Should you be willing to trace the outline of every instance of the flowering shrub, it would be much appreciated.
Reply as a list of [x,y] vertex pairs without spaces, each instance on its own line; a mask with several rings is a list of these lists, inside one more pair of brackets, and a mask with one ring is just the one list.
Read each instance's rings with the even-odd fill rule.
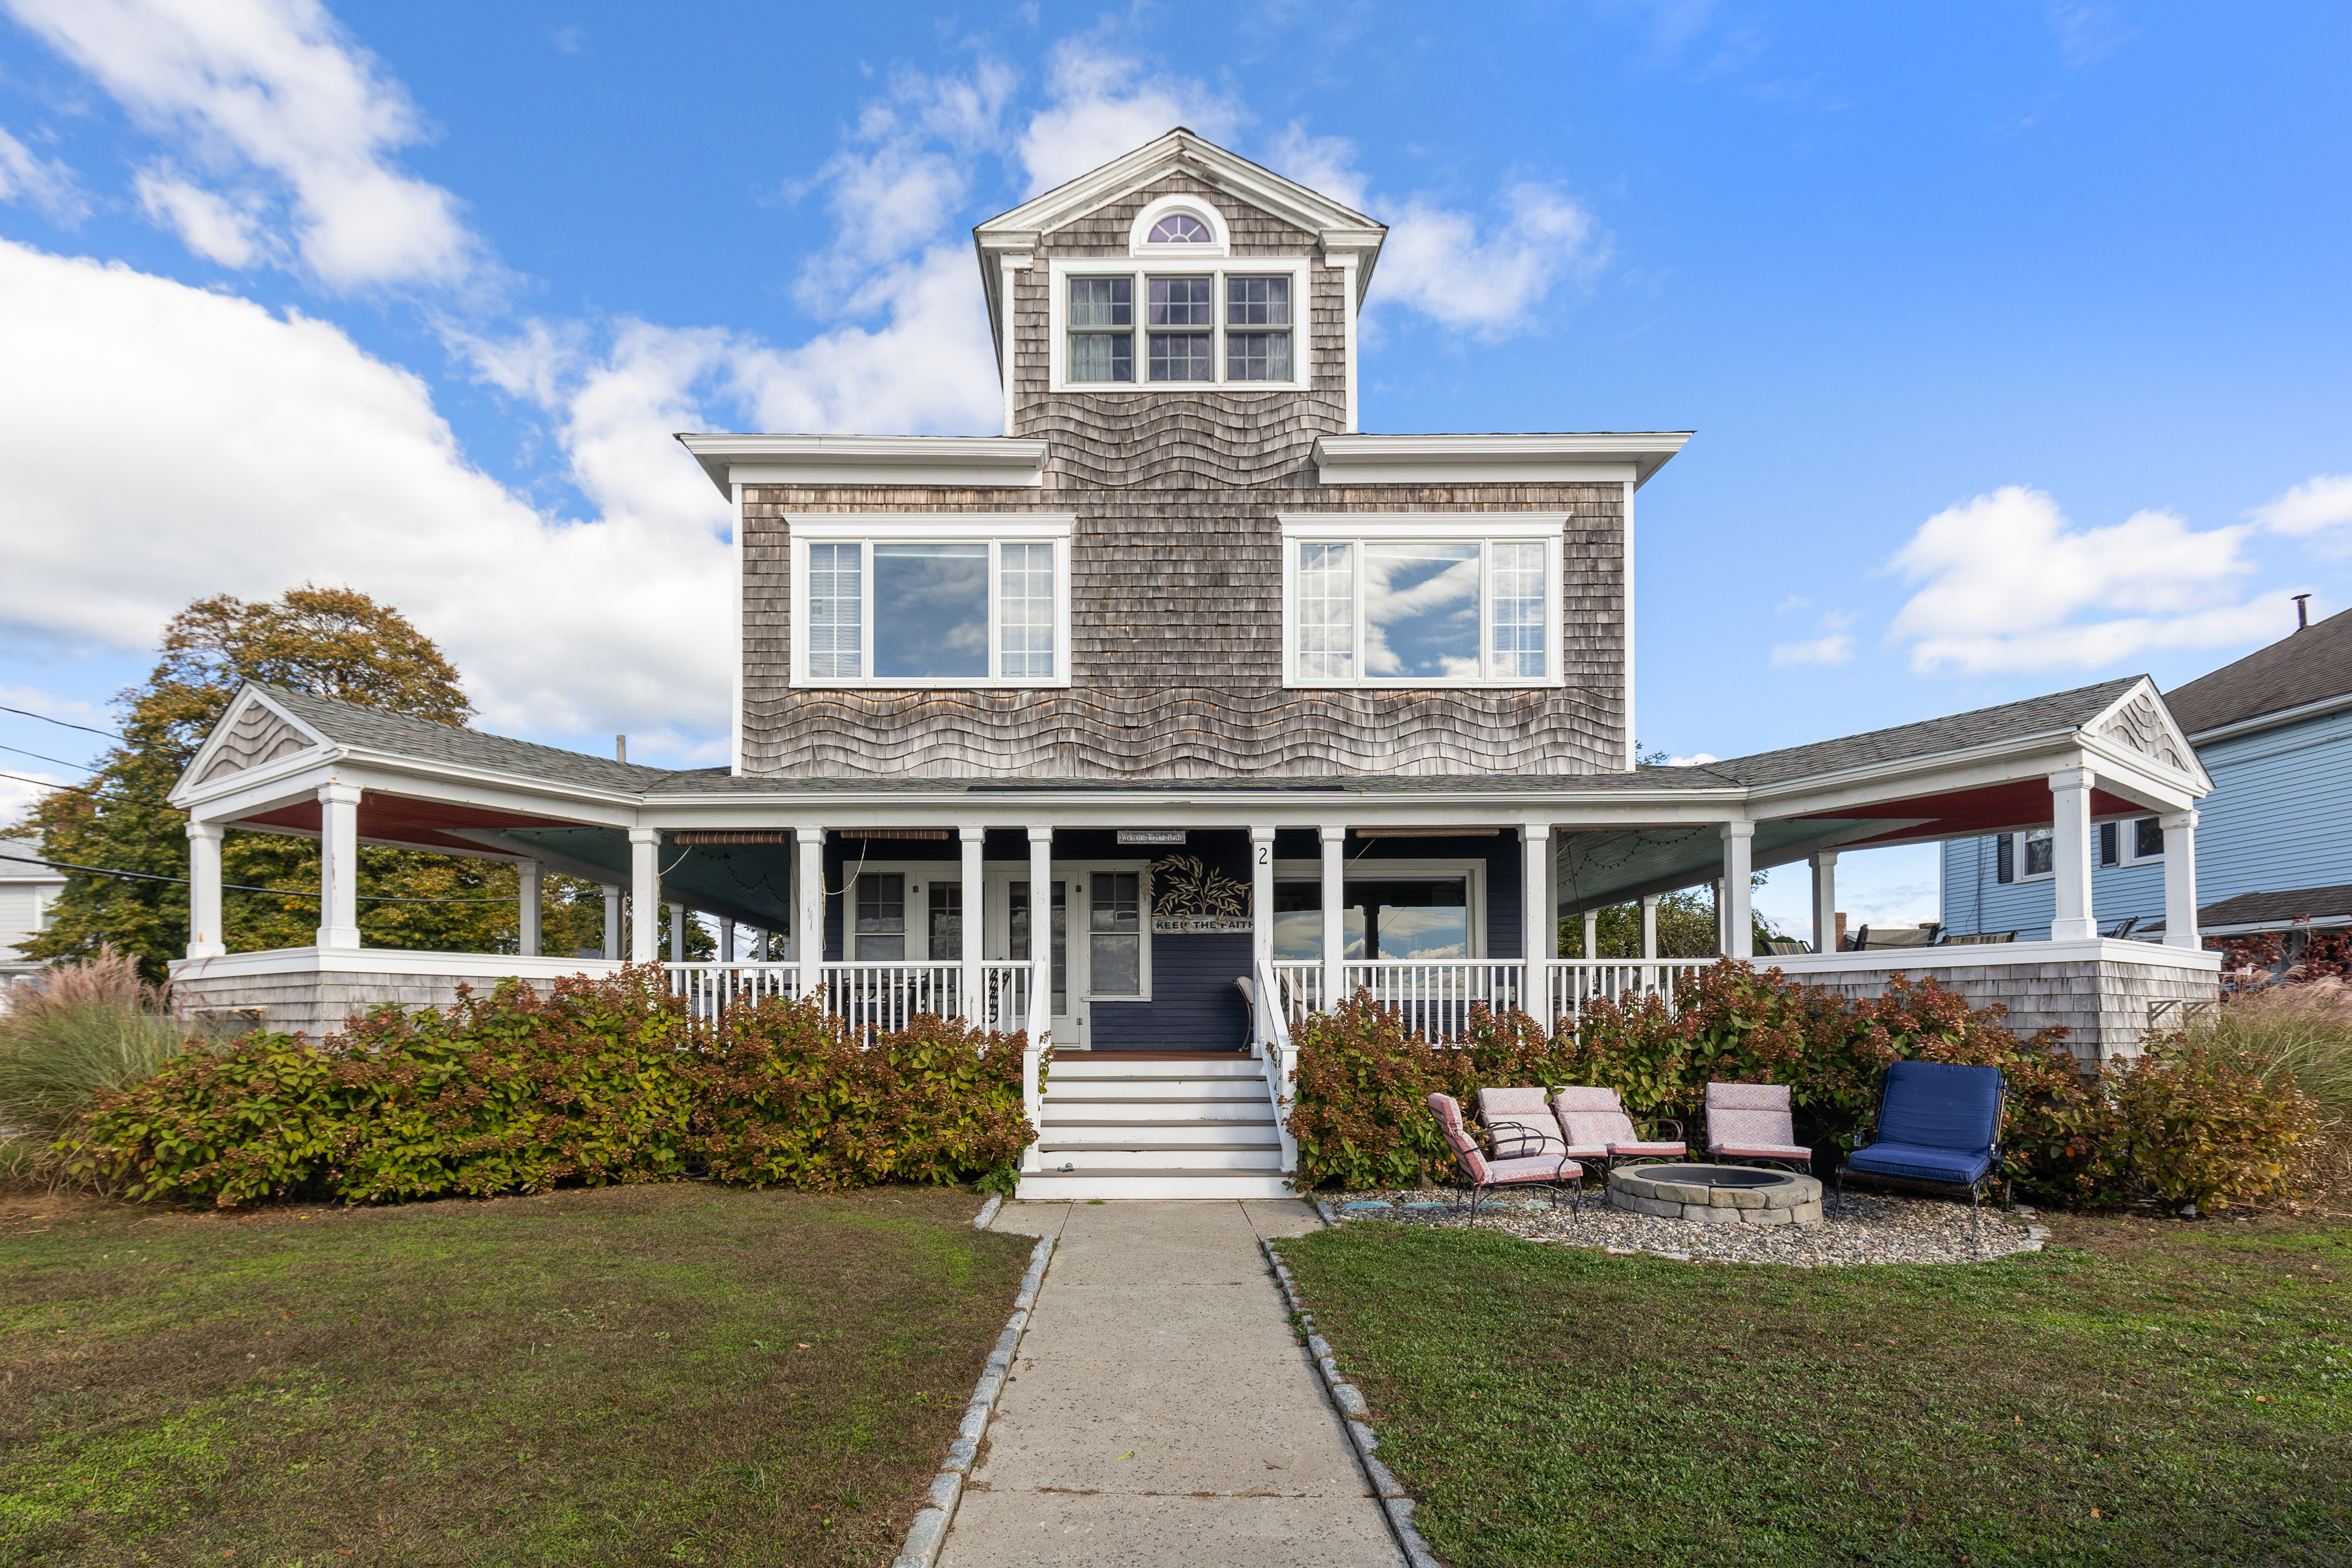
[[208,1197],[223,1207],[317,1192],[352,1202],[549,1190],[563,1181],[593,1184],[677,1179],[698,1164],[719,1180],[825,1190],[895,1179],[948,1183],[1013,1162],[1032,1135],[1021,1111],[1021,1040],[927,1017],[862,1049],[816,1005],[773,999],[731,1013],[719,1031],[698,1031],[652,969],[601,979],[564,977],[543,996],[512,982],[444,1011],[384,1008],[322,1043],[257,1032],[214,1052],[186,1052],[147,1080],[100,1096],[98,1109],[56,1147],[68,1172],[139,1199]]
[[1373,1005],[1367,994],[1300,1028],[1297,1089],[1289,1124],[1300,1142],[1299,1185],[1392,1186],[1452,1169],[1424,1103],[1433,1089],[1471,1103],[1480,1086],[1591,1084],[1616,1089],[1633,1118],[1679,1117],[1698,1146],[1706,1084],[1713,1080],[1788,1085],[1800,1139],[1817,1148],[1854,1145],[1865,1136],[1885,1067],[1902,1058],[2000,1067],[2009,1095],[2003,1141],[2009,1174],[2022,1191],[2053,1200],[2105,1205],[2149,1195],[2172,1204],[2275,1196],[2308,1115],[2292,1086],[2179,1042],[2160,1042],[2144,1058],[2087,1079],[2053,1035],[2021,1041],[2000,1023],[2001,1008],[1972,1009],[1959,994],[1895,975],[1881,996],[1859,1000],[1727,959],[1684,982],[1673,1015],[1656,995],[1588,1005],[1579,1029],[1550,1034],[1525,1015],[1475,1016],[1462,1040],[1435,1047],[1406,1036],[1400,1014]]

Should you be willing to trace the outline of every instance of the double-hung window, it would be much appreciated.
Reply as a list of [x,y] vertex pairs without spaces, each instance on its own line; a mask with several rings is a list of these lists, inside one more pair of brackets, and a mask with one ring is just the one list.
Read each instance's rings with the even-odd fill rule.
[[793,517],[793,685],[816,686],[1067,685],[1070,517],[1014,514],[971,517],[826,514]]
[[1156,245],[1150,256],[1134,260],[1055,259],[1050,268],[1057,349],[1052,373],[1056,390],[1161,384],[1200,384],[1279,388],[1305,385],[1307,368],[1301,330],[1311,262],[1307,258],[1170,259],[1181,242]]
[[1413,517],[1286,516],[1283,519],[1286,597],[1286,680],[1294,686],[1485,684],[1516,686],[1558,685],[1562,679],[1559,595],[1564,516],[1431,513]]

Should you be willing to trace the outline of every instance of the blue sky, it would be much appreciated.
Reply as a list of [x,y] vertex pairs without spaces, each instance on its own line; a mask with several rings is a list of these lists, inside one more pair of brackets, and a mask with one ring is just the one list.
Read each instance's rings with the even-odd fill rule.
[[[1365,324],[1364,428],[1394,431],[1695,427],[1697,438],[1640,497],[1639,731],[1652,750],[1729,756],[2144,670],[2175,685],[2289,630],[2296,591],[2325,614],[2346,603],[2352,513],[2347,137],[2337,103],[2352,16],[2343,6],[1582,5],[919,7],[653,7],[0,0],[0,702],[88,722],[143,668],[162,618],[194,595],[341,580],[403,605],[460,659],[489,727],[600,751],[625,729],[635,756],[695,763],[724,757],[723,508],[667,433],[688,427],[993,433],[996,396],[967,237],[971,223],[1181,121],[1394,225]],[[1858,918],[1932,914],[1932,859],[1912,850],[1873,856],[1848,881]],[[0,713],[0,744],[78,761],[75,732]],[[63,780],[72,771],[11,753],[6,771]],[[1801,919],[1793,879],[1764,906]]]

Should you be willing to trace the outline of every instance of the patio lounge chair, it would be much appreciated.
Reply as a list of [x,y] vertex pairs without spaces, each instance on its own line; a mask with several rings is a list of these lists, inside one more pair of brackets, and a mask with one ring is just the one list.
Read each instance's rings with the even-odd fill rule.
[[1580,1213],[1581,1166],[1561,1153],[1489,1157],[1472,1131],[1465,1125],[1458,1103],[1450,1096],[1432,1092],[1426,1102],[1444,1139],[1472,1188],[1472,1223],[1475,1224],[1482,1196],[1501,1186],[1540,1186],[1547,1189],[1553,1205],[1562,1186],[1570,1188],[1573,1208]]
[[1545,1088],[1480,1089],[1477,1098],[1477,1121],[1486,1133],[1487,1147],[1497,1159],[1545,1155],[1558,1159],[1570,1153],[1549,1104]]
[[[1571,1159],[1599,1163],[1605,1172],[1623,1162],[1682,1159],[1688,1153],[1680,1121],[1668,1120],[1652,1121],[1638,1130],[1624,1110],[1616,1089],[1577,1085],[1561,1089],[1552,1098],[1551,1106]],[[1672,1141],[1654,1140],[1643,1135],[1661,1127],[1671,1127],[1676,1137]]]
[[1864,925],[1858,930],[1853,940],[1853,951],[1905,948],[1935,945],[1941,931],[1940,925],[1930,924],[1922,926],[1878,928]]
[[1769,938],[1764,943],[1767,953],[1774,955],[1790,955],[1810,953],[1812,950],[1811,945],[1800,939],[1787,938]]
[[1802,1173],[1810,1173],[1812,1156],[1811,1149],[1796,1142],[1789,1089],[1786,1085],[1710,1082],[1706,1089],[1706,1146],[1709,1158],[1720,1162],[1757,1162],[1790,1165]]
[[2013,942],[2017,940],[2018,931],[2014,929],[2003,931],[1989,931],[1944,937],[1937,945],[1973,945]]
[[1847,1175],[1938,1189],[1965,1189],[1970,1197],[1972,1232],[1977,1228],[1981,1188],[2003,1164],[1999,1141],[2005,1100],[2004,1079],[1998,1068],[1899,1060],[1889,1067],[1884,1079],[1872,1142],[1851,1152],[1837,1178],[1840,1205]]

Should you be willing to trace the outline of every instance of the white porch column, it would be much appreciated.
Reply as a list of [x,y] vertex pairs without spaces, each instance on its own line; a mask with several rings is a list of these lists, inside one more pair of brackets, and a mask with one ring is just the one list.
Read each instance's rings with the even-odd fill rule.
[[1256,991],[1255,1016],[1252,1018],[1252,1037],[1261,1047],[1271,1033],[1269,1024],[1270,1013],[1283,1004],[1272,973],[1275,953],[1274,907],[1275,899],[1274,852],[1276,829],[1271,826],[1252,826],[1249,830],[1251,845],[1252,895],[1253,984]]
[[[799,853],[795,882],[796,906],[792,933],[793,950],[799,970],[798,993],[804,997],[814,995],[824,983],[824,856],[826,831],[821,826],[800,826],[795,833]],[[845,930],[852,911],[845,908]],[[855,889],[848,890],[854,901]]]
[[519,925],[519,953],[527,956],[539,956],[542,947],[541,910],[542,889],[542,864],[535,859],[524,859],[517,863],[519,885],[518,905]]
[[330,784],[320,786],[318,795],[321,807],[321,922],[315,938],[319,947],[355,949],[362,945],[357,919],[358,845],[356,814],[362,793],[358,785]]
[[1031,825],[1027,829],[1030,895],[1028,957],[1031,963],[1030,1043],[1033,1050],[1046,1040],[1050,1028],[1052,986],[1052,858],[1054,828],[1049,825]]
[[188,936],[185,957],[194,959],[226,955],[222,921],[222,859],[225,828],[216,823],[190,820],[185,829],[190,844],[190,890]]
[[1811,871],[1811,900],[1812,946],[1816,952],[1834,952],[1836,900],[1835,873],[1839,852],[1830,850],[1818,852],[1810,857]]
[[1742,821],[1724,823],[1720,830],[1724,846],[1724,885],[1727,895],[1722,903],[1725,941],[1721,951],[1727,956],[1743,959],[1754,957],[1753,926],[1750,912],[1750,887],[1754,823]]
[[1641,956],[1645,960],[1654,960],[1659,956],[1658,915],[1660,894],[1644,895],[1640,900],[1641,917]]
[[2164,837],[2165,869],[2166,944],[2194,949],[2202,946],[2198,926],[2195,856],[2195,829],[2200,819],[2199,813],[2192,809],[2158,817]]
[[2087,769],[2069,769],[2048,776],[2053,801],[2053,854],[2054,912],[2050,939],[2056,941],[2095,939],[2097,931],[2092,892],[2092,876],[2095,840],[2091,823],[2091,796],[2095,775]]
[[622,917],[622,889],[618,885],[605,884],[602,886],[604,914],[601,952],[604,958],[610,960],[620,957]]
[[688,915],[687,906],[674,902],[667,905],[670,919],[669,963],[681,963],[686,961],[685,926]]
[[1320,828],[1321,859],[1321,937],[1325,1010],[1335,1009],[1347,995],[1345,959],[1344,880],[1345,873],[1344,842],[1347,828],[1343,826],[1324,825]]
[[1524,983],[1529,995],[1544,982],[1540,963],[1558,956],[1558,912],[1556,907],[1547,907],[1550,898],[1549,865],[1552,830],[1549,824],[1529,824],[1522,826],[1523,865],[1522,956],[1528,966]]
[[631,828],[628,835],[631,850],[629,961],[635,964],[658,962],[659,849],[660,835],[656,829]]
[[731,920],[723,919],[719,921],[718,935],[718,957],[719,962],[731,963],[736,961],[736,922]]
[[985,828],[974,826],[959,827],[961,887],[961,912],[959,918],[961,1015],[968,1021],[985,1025],[989,1014],[982,994],[983,979],[983,851]]
[[1600,910],[1588,910],[1583,916],[1582,945],[1584,955],[1588,960],[1598,959]]
[[1718,954],[1726,952],[1728,943],[1728,925],[1726,918],[1727,899],[1726,879],[1718,878],[1711,883],[1714,919],[1717,926],[1717,942]]

